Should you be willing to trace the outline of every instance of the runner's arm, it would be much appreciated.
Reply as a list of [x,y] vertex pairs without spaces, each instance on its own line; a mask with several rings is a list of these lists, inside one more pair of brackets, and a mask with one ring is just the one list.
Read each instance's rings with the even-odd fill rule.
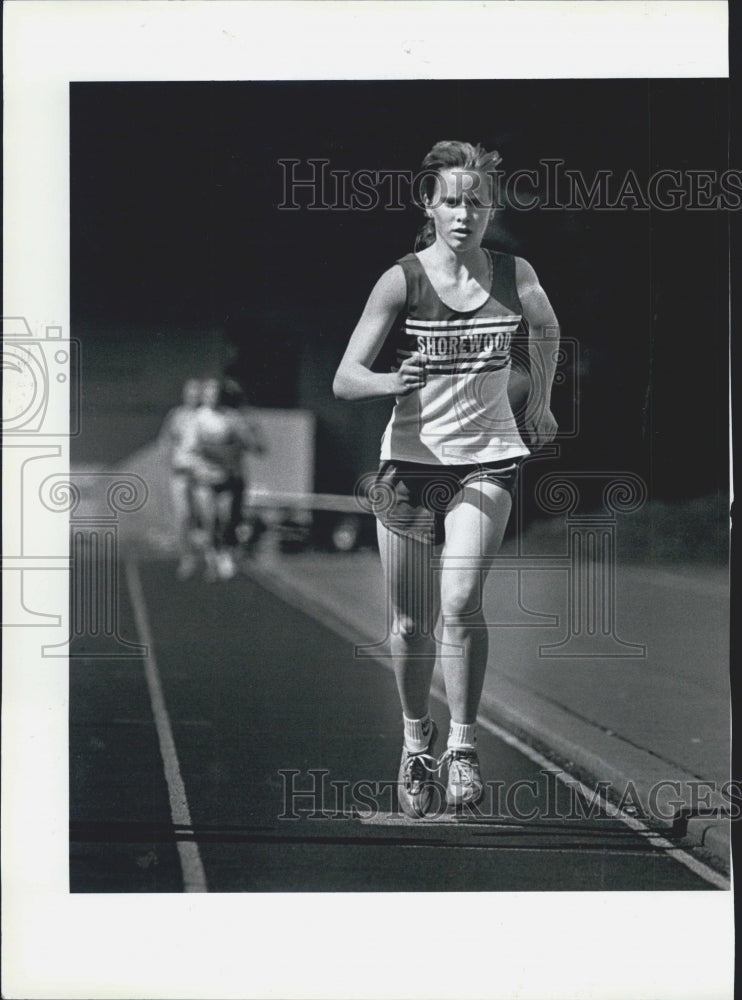
[[557,360],[557,350],[559,346],[560,330],[555,313],[533,267],[523,258],[516,257],[516,280],[518,293],[529,330],[529,352],[531,373],[529,398],[526,408],[526,423],[534,438],[534,443],[541,445],[552,441],[557,431],[557,424],[551,412],[551,396]]
[[386,373],[371,372],[371,368],[396,318],[406,302],[406,283],[402,269],[396,265],[381,275],[370,295],[360,319],[353,332],[333,382],[333,391],[337,399],[360,400],[407,394],[424,383],[424,361],[419,354],[405,360],[397,371]]

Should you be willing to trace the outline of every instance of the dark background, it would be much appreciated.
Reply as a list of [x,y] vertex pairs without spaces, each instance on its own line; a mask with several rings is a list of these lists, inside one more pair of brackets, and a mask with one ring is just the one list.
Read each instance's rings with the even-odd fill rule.
[[[412,205],[401,211],[279,211],[283,197],[281,159],[327,158],[333,170],[416,170],[425,152],[440,138],[467,139],[501,151],[504,171],[535,167],[543,158],[559,158],[590,181],[598,170],[611,170],[613,193],[630,168],[642,184],[658,169],[723,171],[728,165],[727,80],[548,81],[297,82],[72,84],[71,89],[71,230],[72,330],[83,346],[83,434],[73,442],[73,457],[82,462],[116,461],[155,433],[183,378],[204,368],[200,345],[219,337],[228,345],[228,366],[256,405],[311,408],[318,417],[316,488],[349,493],[358,474],[373,467],[390,403],[348,404],[332,399],[331,378],[369,291],[380,272],[411,248],[421,215]],[[716,495],[726,489],[728,470],[728,211],[505,210],[498,215],[489,245],[523,255],[533,263],[559,317],[563,335],[580,344],[579,376],[580,434],[563,442],[559,467],[577,470],[632,470],[644,476],[654,499],[671,500]],[[554,396],[555,415],[567,422],[575,380],[570,376]],[[138,421],[104,419],[113,408],[124,413],[128,384],[137,398]]]

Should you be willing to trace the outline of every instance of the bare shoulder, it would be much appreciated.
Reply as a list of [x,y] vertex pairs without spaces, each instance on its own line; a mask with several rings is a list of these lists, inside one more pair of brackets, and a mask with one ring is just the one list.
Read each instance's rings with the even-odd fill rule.
[[516,282],[520,293],[526,292],[539,287],[540,283],[535,270],[531,264],[524,258],[516,256],[514,257]]
[[515,257],[516,279],[517,292],[523,307],[525,318],[533,325],[556,325],[556,318],[546,293],[541,284],[535,270],[530,263],[523,258]]
[[380,305],[399,310],[405,303],[407,294],[406,281],[402,267],[396,263],[381,274],[371,293],[370,299]]

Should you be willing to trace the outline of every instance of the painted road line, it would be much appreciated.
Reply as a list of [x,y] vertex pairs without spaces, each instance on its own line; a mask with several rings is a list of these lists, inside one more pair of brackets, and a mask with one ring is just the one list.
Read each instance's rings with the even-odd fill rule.
[[[248,572],[255,581],[285,602],[310,616],[345,640],[355,644],[362,635],[362,630],[306,593],[282,575],[272,573],[267,567],[250,566]],[[730,888],[729,881],[715,870],[653,831],[638,819],[625,812],[602,797],[601,806],[609,816],[619,820],[634,831],[641,834],[651,845],[661,849],[675,860],[715,887],[726,890]],[[493,735],[542,767],[554,772],[557,778],[568,787],[576,788],[589,802],[594,799],[595,793],[575,777],[557,767],[553,762],[525,742],[481,714],[478,723]],[[447,701],[443,685],[434,680],[430,693],[446,707]],[[378,657],[368,657],[388,669],[393,669],[390,658]]]
[[[126,559],[125,564],[125,574],[133,609],[138,637],[147,649],[142,659],[166,780],[172,820],[175,827],[192,828],[192,821],[184,784],[181,773],[169,715],[165,701],[138,565],[134,559]],[[176,843],[181,865],[185,892],[208,892],[205,873],[198,845],[195,841],[177,839]]]
[[[709,866],[674,845],[660,834],[654,832],[642,822],[611,803],[604,796],[600,797],[600,806],[609,816],[618,819],[634,831],[641,834],[651,844],[684,865],[697,875],[720,889],[730,889],[728,880]],[[481,726],[503,742],[517,750],[543,769],[548,769],[559,780],[568,787],[577,789],[586,801],[591,802],[595,799],[595,791],[565,771],[555,768],[554,762],[526,743],[519,739],[484,716],[478,720]]]

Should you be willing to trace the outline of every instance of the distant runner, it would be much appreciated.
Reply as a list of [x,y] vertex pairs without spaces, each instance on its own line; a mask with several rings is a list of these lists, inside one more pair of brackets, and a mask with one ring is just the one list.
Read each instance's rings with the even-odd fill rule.
[[193,575],[198,565],[194,542],[195,514],[192,473],[187,443],[190,429],[194,424],[201,401],[201,382],[196,379],[189,379],[184,383],[182,391],[182,404],[174,408],[167,414],[159,435],[169,453],[170,475],[170,497],[179,561],[176,573],[177,578],[183,580]]
[[196,510],[204,533],[204,554],[207,580],[228,579],[235,575],[237,569],[234,552],[236,544],[235,533],[236,523],[241,515],[242,500],[246,485],[244,459],[248,452],[263,453],[264,446],[256,426],[235,405],[234,390],[218,379],[209,379],[203,384],[202,403],[189,430],[186,447],[193,481],[193,492]]

